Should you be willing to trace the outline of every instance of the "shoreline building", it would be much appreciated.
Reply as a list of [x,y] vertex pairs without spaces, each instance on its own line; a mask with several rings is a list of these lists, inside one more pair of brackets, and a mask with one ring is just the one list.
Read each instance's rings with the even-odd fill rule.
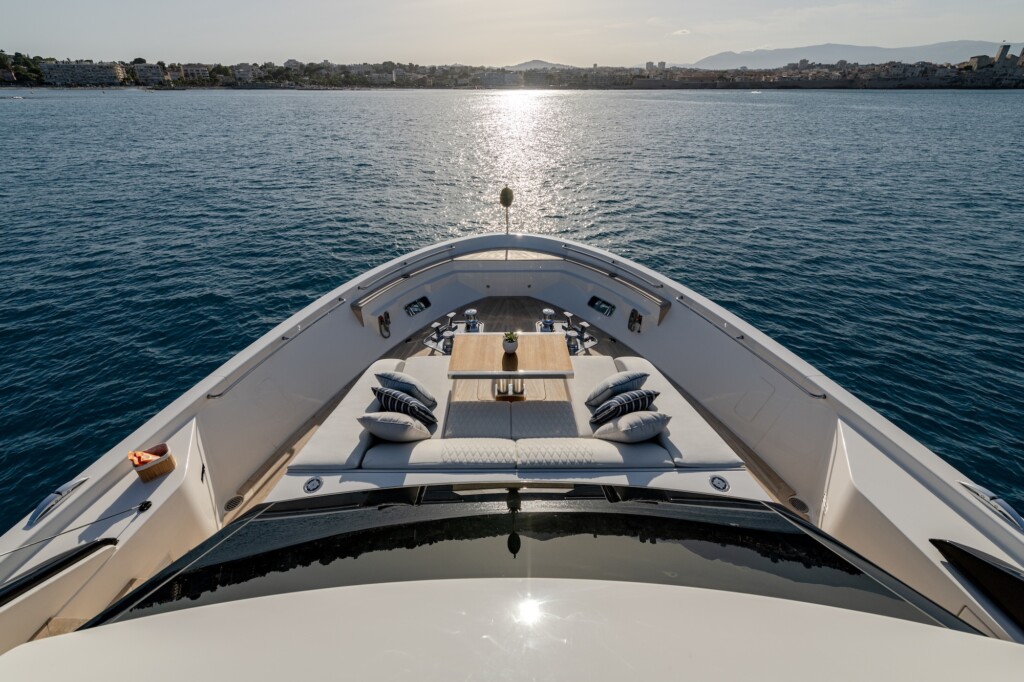
[[152,86],[162,84],[168,80],[167,76],[159,65],[155,64],[141,63],[143,64],[136,64],[132,67],[139,84],[146,86]]
[[181,67],[183,74],[185,80],[210,80],[209,66],[201,64],[186,64]]
[[47,84],[59,86],[78,85],[122,85],[126,77],[126,73],[122,65],[110,62],[54,62],[42,62],[40,66],[44,79]]
[[502,71],[489,71],[480,76],[480,82],[482,86],[487,88],[516,87],[522,84],[522,80],[520,74],[514,72]]
[[251,64],[241,63],[231,67],[232,74],[236,81],[242,83],[249,83],[262,76],[263,72],[259,67]]

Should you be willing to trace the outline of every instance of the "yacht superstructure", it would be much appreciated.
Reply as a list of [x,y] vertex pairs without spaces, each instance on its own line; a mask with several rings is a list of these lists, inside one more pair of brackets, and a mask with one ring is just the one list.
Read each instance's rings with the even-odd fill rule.
[[[208,599],[206,565],[244,567],[218,586],[238,600],[192,608],[229,619],[268,600],[290,615],[316,592],[348,609],[406,591],[427,603],[418,581],[447,578],[444,594],[467,607],[487,602],[469,578],[493,580],[496,598],[528,590],[531,577],[588,614],[638,593],[669,602],[689,594],[694,611],[712,619],[706,589],[794,601],[769,619],[791,609],[806,631],[835,617],[835,627],[877,628],[869,638],[901,637],[901,628],[962,629],[1005,640],[1024,642],[1024,622],[1019,611],[1024,540],[1018,514],[805,362],[742,320],[677,282],[599,248],[539,235],[495,234],[462,238],[418,250],[358,276],[286,320],[175,401],[46,500],[0,540],[0,651],[34,640],[0,659],[13,667],[59,647],[106,646],[102,633],[128,627],[198,628],[186,602]],[[311,515],[326,522],[336,508],[403,509],[425,534],[443,506],[456,502],[481,506],[479,524],[461,527],[468,541],[497,536],[498,516],[519,516],[529,532],[508,534],[509,552],[525,538],[540,563],[543,540],[553,547],[570,535],[630,537],[650,531],[661,542],[709,542],[703,534],[642,520],[636,505],[687,511],[673,523],[749,526],[750,532],[800,533],[799,549],[782,549],[765,539],[761,555],[868,577],[922,614],[929,626],[888,623],[886,606],[850,616],[861,600],[827,601],[814,595],[746,588],[739,576],[722,586],[690,580],[706,566],[673,580],[634,577],[630,567],[574,573],[556,551],[542,575],[480,564],[475,571],[453,570],[451,557],[425,573],[380,580],[360,574],[337,582],[304,573],[279,594],[250,582],[279,566],[245,556],[244,529],[291,515]],[[354,515],[327,530],[292,529],[258,554],[288,564],[316,561],[327,536],[337,557],[348,557]],[[399,375],[436,403],[415,425],[405,417],[372,424],[367,416],[400,412],[380,375]],[[124,455],[165,443],[175,463],[168,474],[143,482]],[[643,376],[630,398],[641,405],[590,404],[603,383],[618,375]],[[625,421],[638,433],[612,433],[594,418],[601,409],[663,416]],[[181,600],[171,613],[140,617],[165,594],[171,584]],[[800,559],[805,535],[841,558]],[[519,332],[520,351],[487,355],[507,331]],[[479,358],[458,358],[460,338],[483,339]],[[553,350],[534,360],[526,350],[542,341]],[[1015,647],[988,660],[1023,660]],[[825,579],[834,596],[854,587]],[[554,521],[571,512],[579,523],[565,528]],[[452,532],[460,513],[446,519],[440,537]],[[610,524],[611,508],[629,516]],[[296,560],[292,545],[311,543]],[[736,608],[771,609],[757,601]],[[370,544],[355,556],[382,551]],[[609,581],[624,581],[618,594]]]

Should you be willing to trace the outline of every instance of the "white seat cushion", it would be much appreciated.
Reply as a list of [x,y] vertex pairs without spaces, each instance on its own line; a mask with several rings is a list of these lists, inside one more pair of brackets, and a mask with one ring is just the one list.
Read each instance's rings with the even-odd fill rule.
[[380,407],[370,388],[379,385],[375,376],[376,372],[399,370],[403,361],[394,359],[384,359],[373,363],[355,383],[337,407],[325,419],[288,467],[288,472],[325,472],[357,468],[364,454],[372,443],[373,437],[357,422],[358,418],[369,412],[380,412]]
[[661,392],[650,409],[669,415],[673,420],[659,437],[659,442],[671,454],[676,466],[691,468],[726,469],[744,467],[743,462],[715,430],[675,388],[660,371],[646,359],[637,357],[621,357],[614,360],[620,370],[634,370],[648,372],[649,376],[643,388]]
[[419,380],[437,401],[437,406],[432,410],[438,421],[438,426],[428,426],[434,439],[443,437],[443,429],[440,425],[445,424],[451,390],[452,382],[447,376],[450,357],[446,356],[415,356],[407,359],[401,371]]
[[570,402],[574,413],[578,437],[592,437],[595,427],[588,422],[592,415],[592,409],[587,406],[585,402],[597,385],[619,371],[613,358],[606,356],[577,356],[571,358],[575,376],[567,381],[570,397]]
[[443,433],[444,439],[485,438],[498,438],[507,439],[511,438],[510,421],[510,406],[506,401],[489,401],[449,402]]
[[362,469],[402,470],[432,468],[444,469],[457,468],[473,469],[484,468],[497,468],[514,469],[516,465],[516,449],[514,441],[506,439],[484,438],[460,438],[456,439],[427,440],[414,443],[381,443],[371,448],[363,458]]
[[573,407],[569,402],[543,401],[524,401],[511,403],[511,437],[517,440],[527,438],[575,438],[579,434]]
[[610,442],[592,438],[539,438],[516,440],[517,465],[519,469],[535,468],[673,468],[674,464],[668,452],[655,442],[628,444]]

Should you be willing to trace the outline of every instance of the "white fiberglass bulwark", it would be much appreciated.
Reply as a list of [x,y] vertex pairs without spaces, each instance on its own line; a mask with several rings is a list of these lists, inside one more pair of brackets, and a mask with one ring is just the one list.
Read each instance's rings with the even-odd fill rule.
[[[1024,564],[1022,536],[962,487],[960,473],[805,362],[746,323],[695,292],[644,267],[599,249],[551,237],[496,234],[463,238],[421,249],[374,269],[328,293],[263,336],[123,440],[77,477],[89,479],[65,503],[35,525],[19,524],[0,539],[0,581],[27,571],[62,550],[61,543],[39,542],[113,510],[112,504],[132,498],[111,494],[132,482],[124,453],[174,439],[183,442],[179,476],[163,483],[164,514],[127,508],[124,527],[108,524],[118,539],[119,570],[98,569],[102,585],[67,617],[79,619],[185,551],[164,546],[159,530],[177,504],[175,532],[184,545],[195,545],[220,526],[249,480],[370,364],[446,312],[487,297],[532,297],[592,317],[604,332],[618,338],[652,363],[722,425],[791,490],[793,499],[782,499],[811,521],[951,611],[991,634],[1024,641],[1024,632],[984,607],[984,598],[963,587],[928,540],[935,538],[961,542],[1017,566]],[[440,471],[410,475],[398,472],[370,478],[357,474],[331,476],[317,495],[355,486],[451,481],[452,475]],[[274,490],[273,499],[301,495],[305,477],[287,475]],[[51,589],[39,614],[60,611],[66,600]],[[431,302],[430,312],[408,316],[404,308],[424,296]],[[589,306],[595,296],[615,310],[606,317]],[[522,480],[530,475],[511,473],[494,480]],[[77,585],[92,578],[82,574]]]

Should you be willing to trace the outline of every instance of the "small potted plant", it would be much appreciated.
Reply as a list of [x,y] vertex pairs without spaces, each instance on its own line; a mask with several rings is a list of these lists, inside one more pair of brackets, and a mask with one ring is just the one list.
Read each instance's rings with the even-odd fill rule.
[[518,333],[514,331],[509,331],[504,333],[503,340],[503,349],[506,354],[513,354],[517,351],[518,345]]

